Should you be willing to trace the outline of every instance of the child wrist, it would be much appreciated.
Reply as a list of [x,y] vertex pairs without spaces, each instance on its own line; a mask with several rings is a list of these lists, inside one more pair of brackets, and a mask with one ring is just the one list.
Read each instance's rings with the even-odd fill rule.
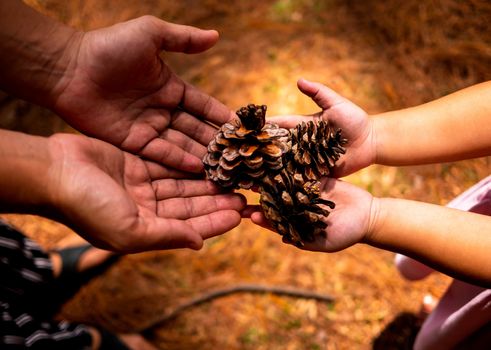
[[382,132],[384,122],[382,118],[378,115],[373,115],[369,117],[370,137],[370,147],[372,156],[371,159],[371,165],[378,164],[383,164],[383,158],[381,149],[381,145],[383,141],[380,137],[384,135],[383,129]]
[[370,210],[369,217],[368,226],[363,239],[363,242],[371,245],[377,241],[377,235],[379,234],[383,221],[385,217],[385,207],[383,198],[372,197],[372,200],[370,206]]

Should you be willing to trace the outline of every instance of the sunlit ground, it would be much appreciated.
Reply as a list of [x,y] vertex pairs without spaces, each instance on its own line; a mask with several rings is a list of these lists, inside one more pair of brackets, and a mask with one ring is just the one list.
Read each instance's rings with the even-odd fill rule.
[[[308,253],[282,244],[279,236],[254,226],[246,220],[237,228],[223,236],[210,240],[201,251],[154,252],[124,257],[104,275],[94,279],[64,310],[64,316],[73,320],[99,324],[116,331],[136,331],[152,326],[161,316],[182,302],[207,291],[244,282],[297,287],[333,295],[336,299],[334,304],[268,295],[240,294],[219,299],[184,312],[173,321],[156,325],[149,334],[152,341],[163,349],[368,349],[388,324],[403,312],[417,313],[424,293],[440,296],[449,280],[437,274],[422,282],[409,283],[402,280],[392,264],[393,254],[362,245],[334,254]],[[296,89],[296,80],[301,77],[322,82],[352,100],[372,114],[420,103],[481,80],[472,74],[461,77],[451,70],[446,80],[432,71],[423,74],[398,55],[398,51],[385,42],[348,2],[304,0],[248,2],[192,1],[119,1],[117,6],[112,1],[30,1],[30,3],[71,25],[88,30],[145,14],[152,14],[174,22],[216,29],[222,34],[219,43],[207,53],[190,56],[166,53],[164,58],[185,79],[218,98],[234,110],[250,102],[268,105],[268,115],[315,112],[319,109]],[[488,157],[470,161],[439,165],[398,168],[375,166],[363,170],[345,179],[379,196],[404,197],[443,205],[475,182],[489,174],[491,168]],[[42,134],[69,129],[48,113],[17,101],[3,102],[3,126]],[[49,248],[60,244],[71,232],[62,226],[33,217],[9,216],[10,220]],[[408,329],[389,333],[383,349],[403,349]],[[378,5],[372,7],[374,19],[384,11]],[[257,200],[254,194],[248,194],[251,201]],[[418,55],[419,50],[408,51]]]

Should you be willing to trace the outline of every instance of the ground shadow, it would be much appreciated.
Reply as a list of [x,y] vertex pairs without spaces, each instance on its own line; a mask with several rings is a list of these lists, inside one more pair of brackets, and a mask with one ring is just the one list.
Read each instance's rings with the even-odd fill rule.
[[413,346],[416,336],[420,328],[420,323],[418,317],[412,313],[404,312],[396,316],[374,340],[372,343],[372,350],[411,350]]

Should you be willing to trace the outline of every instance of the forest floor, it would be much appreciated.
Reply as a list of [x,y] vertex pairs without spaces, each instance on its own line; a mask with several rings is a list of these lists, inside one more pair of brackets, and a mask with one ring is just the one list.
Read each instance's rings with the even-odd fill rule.
[[[153,327],[145,333],[153,343],[163,349],[410,349],[411,340],[417,329],[416,317],[424,295],[429,293],[439,298],[451,279],[437,273],[422,281],[411,283],[402,279],[393,265],[394,254],[360,244],[344,251],[332,254],[304,252],[283,244],[279,236],[245,221],[226,235],[209,240],[200,252],[185,250],[153,252],[124,256],[105,273],[92,281],[63,309],[63,316],[71,320],[102,325],[111,330],[125,332]],[[127,0],[115,2],[104,0],[70,1],[28,1],[28,3],[68,24],[87,30],[101,27],[144,14],[152,14],[172,22],[217,29],[221,36],[219,43],[205,54],[189,55],[166,53],[164,57],[179,75],[225,103],[233,110],[251,102],[268,105],[268,115],[317,112],[317,107],[296,89],[296,80],[301,77],[324,83],[358,104],[372,114],[424,102],[452,91],[455,86],[428,76],[410,80],[401,69],[400,63],[351,11],[349,6],[336,1],[204,1]],[[487,157],[463,162],[400,168],[372,166],[345,179],[377,195],[413,199],[443,205],[471,185],[491,173],[491,163]],[[336,300],[332,303],[266,294],[239,293],[211,301],[184,311],[171,321],[155,324],[161,316],[186,301],[206,292],[243,283],[292,287],[332,295]],[[1,109],[3,126],[32,133],[47,135],[55,131],[72,131],[49,112],[5,97]],[[63,245],[75,235],[67,227],[33,216],[6,215],[7,219],[49,249]],[[248,193],[250,202],[257,202],[257,196]],[[460,88],[473,83],[463,79]]]

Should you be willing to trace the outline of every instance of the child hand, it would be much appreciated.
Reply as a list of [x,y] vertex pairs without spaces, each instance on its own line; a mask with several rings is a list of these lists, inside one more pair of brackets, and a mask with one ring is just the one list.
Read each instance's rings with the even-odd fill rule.
[[300,79],[297,84],[299,88],[303,93],[312,98],[317,105],[323,110],[310,116],[304,116],[296,115],[276,117],[270,118],[270,121],[276,123],[285,128],[291,128],[302,122],[306,122],[320,119],[328,121],[336,128],[341,128],[344,136],[348,141],[346,148],[346,154],[342,156],[335,166],[333,176],[340,177],[348,175],[360,169],[368,166],[374,163],[375,159],[375,136],[373,130],[371,121],[366,112],[356,105],[322,84]]
[[[375,207],[374,202],[377,200],[371,194],[355,186],[337,179],[325,178],[321,183],[321,198],[328,199],[336,203],[336,206],[325,220],[328,225],[325,237],[317,236],[314,242],[305,242],[305,246],[302,249],[314,251],[335,252],[346,248],[356,243],[364,241],[371,228],[372,218],[375,213]],[[262,211],[256,211],[250,214],[251,221],[266,228],[271,229]]]

